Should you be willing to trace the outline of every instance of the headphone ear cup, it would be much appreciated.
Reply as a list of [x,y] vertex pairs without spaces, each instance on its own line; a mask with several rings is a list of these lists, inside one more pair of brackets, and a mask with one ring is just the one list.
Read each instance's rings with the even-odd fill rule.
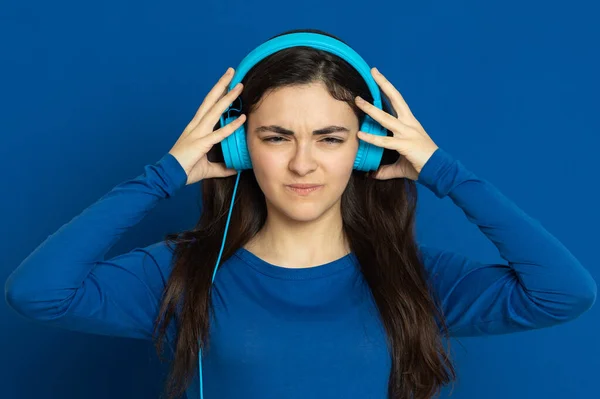
[[[245,125],[243,124],[234,131],[234,132],[221,141],[222,154],[226,167],[240,171],[246,169],[252,169],[252,165],[247,147]],[[233,122],[237,118],[234,116],[229,116],[227,117],[222,117],[223,122],[222,123],[223,126],[227,125]]]
[[[383,148],[371,144],[359,139],[359,146],[353,168],[360,171],[366,171],[377,170],[380,164],[383,152]],[[363,121],[361,124],[360,130],[364,132],[376,135],[386,135],[386,129],[378,123],[371,117],[369,115],[365,114]]]
[[[363,171],[377,170],[382,165],[393,164],[398,160],[400,155],[397,151],[384,148],[359,140],[359,148],[355,162],[355,169]],[[393,136],[393,133],[374,120],[370,115],[365,114],[360,130],[369,133],[381,136]],[[384,92],[380,92],[382,103],[382,110],[391,114],[392,116],[397,117],[397,114],[393,108],[389,99]]]
[[244,123],[238,128],[236,130],[232,135],[235,138],[237,151],[237,157],[239,161],[239,167],[236,166],[235,169],[239,170],[252,169],[252,164],[247,145],[246,134],[246,128]]
[[[249,152],[247,148],[245,123],[220,142],[221,153],[226,167],[239,171],[252,168]],[[220,117],[220,126],[227,126],[236,120],[241,114],[242,106],[242,102],[239,96]]]

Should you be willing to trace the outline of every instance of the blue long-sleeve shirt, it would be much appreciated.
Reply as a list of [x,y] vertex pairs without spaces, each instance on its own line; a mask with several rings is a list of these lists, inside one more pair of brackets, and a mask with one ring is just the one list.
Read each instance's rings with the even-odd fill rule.
[[[286,268],[270,264],[242,248],[220,265],[212,288],[215,311],[212,317],[209,349],[202,353],[204,399],[361,398],[383,399],[387,397],[387,383],[391,365],[383,329],[353,253],[321,266],[302,268]],[[171,270],[172,252],[163,241],[108,259],[104,256],[126,231],[138,223],[161,201],[172,196],[186,184],[186,174],[175,158],[168,153],[155,163],[146,166],[143,173],[118,185],[49,237],[32,252],[9,277],[5,285],[6,301],[21,315],[50,325],[83,332],[135,338],[150,339],[162,292]],[[506,264],[485,264],[451,251],[419,245],[432,286],[440,300],[452,336],[468,336],[507,333],[550,326],[576,318],[595,303],[597,289],[595,281],[581,264],[559,241],[488,182],[479,178],[440,147],[422,168],[418,181],[440,198],[448,196],[498,249]],[[198,374],[187,391],[189,398],[199,398]]]

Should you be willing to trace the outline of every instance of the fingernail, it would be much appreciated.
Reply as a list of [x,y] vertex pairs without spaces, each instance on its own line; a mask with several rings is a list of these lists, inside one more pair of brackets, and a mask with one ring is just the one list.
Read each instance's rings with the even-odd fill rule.
[[357,96],[356,99],[357,102],[359,103],[363,103],[366,101],[359,96]]
[[381,74],[377,68],[375,66],[373,69],[376,74]]
[[231,75],[231,74],[233,70],[233,68],[229,67],[226,72],[226,75]]

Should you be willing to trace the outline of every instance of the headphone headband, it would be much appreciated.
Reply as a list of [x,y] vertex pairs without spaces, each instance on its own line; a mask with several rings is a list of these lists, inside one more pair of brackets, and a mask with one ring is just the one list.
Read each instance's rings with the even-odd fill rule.
[[292,47],[302,46],[306,46],[329,52],[345,60],[359,72],[367,84],[373,98],[373,103],[376,107],[381,108],[381,97],[379,87],[372,77],[369,66],[363,58],[354,50],[346,44],[334,38],[317,33],[301,32],[295,33],[287,34],[270,39],[254,49],[241,61],[229,86],[228,90],[231,90],[237,83],[241,82],[250,69],[261,60],[281,50]]

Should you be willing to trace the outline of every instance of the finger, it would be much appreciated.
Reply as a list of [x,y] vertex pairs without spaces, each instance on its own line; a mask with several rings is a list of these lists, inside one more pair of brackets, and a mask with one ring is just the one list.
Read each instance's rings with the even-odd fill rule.
[[375,135],[361,131],[357,131],[357,137],[362,140],[371,144],[388,149],[397,150],[398,142],[402,138],[386,136],[381,136]]
[[391,164],[389,165],[384,165],[380,166],[377,170],[372,172],[371,177],[376,179],[379,180],[386,180],[394,178],[402,177],[403,176],[398,176],[398,173],[396,169],[396,165],[395,164]]
[[413,116],[413,115],[408,105],[401,94],[389,80],[376,68],[372,68],[371,71],[373,76],[377,83],[383,90],[390,100],[392,106],[398,115],[400,117]]
[[228,86],[234,75],[234,69],[230,67],[226,72],[213,87],[207,95],[195,114],[193,118],[188,125],[188,131],[195,129],[199,122],[210,108],[220,99],[227,94]]
[[228,177],[237,174],[237,170],[236,170],[232,168],[227,168],[225,164],[223,163],[209,162],[208,170],[208,174],[213,177]]
[[404,127],[407,127],[403,122],[386,112],[376,107],[372,104],[363,99],[359,100],[361,96],[357,96],[355,99],[357,106],[387,129],[395,133],[401,133]]
[[206,152],[215,145],[223,140],[230,135],[245,122],[246,118],[246,114],[242,114],[230,123],[219,129],[214,131],[210,134],[201,138],[201,146],[206,149]]
[[201,119],[206,112],[221,98],[227,93],[227,89],[229,84],[234,76],[234,69],[230,67],[226,72],[213,87],[204,100],[200,106],[194,118]]
[[205,114],[196,127],[195,130],[204,135],[210,135],[221,116],[225,111],[241,93],[243,87],[243,83],[239,83],[223,97]]

